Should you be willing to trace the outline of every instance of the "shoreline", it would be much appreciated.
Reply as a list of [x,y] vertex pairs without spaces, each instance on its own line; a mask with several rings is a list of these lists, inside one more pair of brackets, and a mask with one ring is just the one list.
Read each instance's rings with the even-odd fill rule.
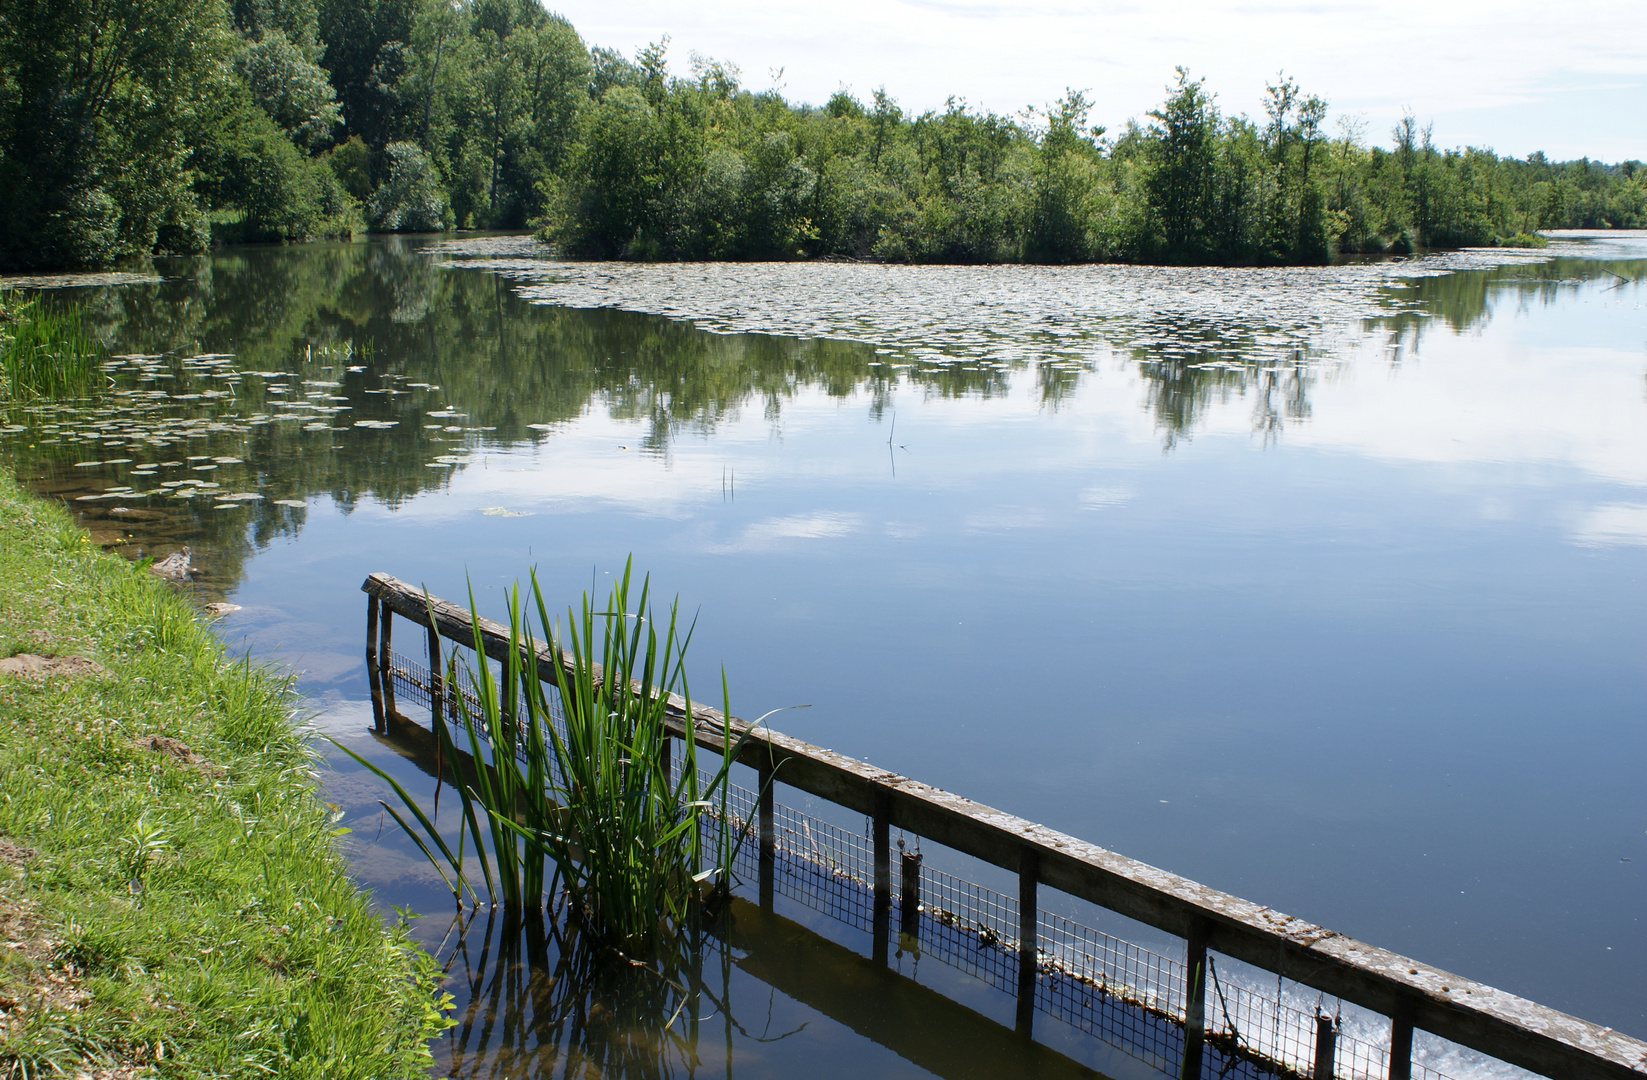
[[98,1077],[185,1075],[424,1076],[432,1063],[428,1042],[445,1027],[434,960],[414,942],[403,920],[385,925],[338,853],[333,819],[312,781],[317,758],[291,716],[294,699],[285,680],[245,659],[234,660],[191,605],[145,568],[98,549],[66,511],[22,490],[8,471],[0,470],[0,660],[8,670],[0,672],[0,922],[11,945],[0,958],[0,1067]]

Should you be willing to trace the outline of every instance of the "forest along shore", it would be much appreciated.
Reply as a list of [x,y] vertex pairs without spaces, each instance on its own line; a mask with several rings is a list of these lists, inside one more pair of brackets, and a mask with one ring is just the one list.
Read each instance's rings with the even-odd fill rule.
[[735,65],[693,55],[687,71],[671,66],[667,37],[628,57],[586,40],[536,0],[194,0],[161,6],[30,4],[0,24],[0,191],[0,271],[103,267],[133,256],[200,253],[215,244],[470,228],[538,231],[565,256],[651,260],[869,259],[903,263],[1063,263],[1320,264],[1337,255],[1482,245],[1541,246],[1537,230],[1647,226],[1647,174],[1641,163],[1500,156],[1489,148],[1443,146],[1414,114],[1380,133],[1283,74],[1266,86],[1261,117],[1228,113],[1202,78],[1162,71],[1163,104],[1111,131],[1092,121],[1106,106],[1077,91],[1018,115],[1000,115],[951,98],[943,110],[908,111],[881,88],[860,99],[844,89],[818,105],[747,87]]
[[398,922],[386,926],[351,879],[335,847],[333,819],[314,794],[312,753],[291,715],[296,701],[283,680],[228,653],[186,598],[147,568],[99,550],[63,510],[24,493],[9,474],[0,474],[0,919],[8,947],[0,951],[0,1072],[30,1076],[58,1072],[120,1078],[156,1062],[188,1075],[292,1074],[367,1078],[427,1075],[430,1038],[443,1028],[433,963]]

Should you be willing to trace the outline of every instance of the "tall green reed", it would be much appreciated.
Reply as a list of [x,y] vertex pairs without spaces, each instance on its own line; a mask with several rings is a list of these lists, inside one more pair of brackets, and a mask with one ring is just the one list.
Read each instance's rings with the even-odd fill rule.
[[11,399],[76,397],[85,395],[97,382],[100,351],[85,327],[81,308],[74,304],[61,304],[39,296],[20,301],[15,293],[0,294],[0,385]]
[[[693,631],[680,625],[677,600],[663,622],[653,614],[647,577],[631,609],[632,561],[617,580],[605,608],[597,610],[587,593],[567,614],[565,630],[553,619],[534,571],[525,597],[518,585],[508,590],[509,637],[496,674],[489,663],[461,664],[479,707],[456,693],[456,724],[437,713],[434,726],[442,767],[468,758],[473,768],[455,784],[462,814],[454,849],[414,797],[384,772],[345,746],[340,748],[390,784],[418,828],[386,803],[389,812],[436,867],[455,896],[480,900],[480,889],[466,868],[477,863],[489,900],[527,913],[564,899],[567,914],[586,932],[626,952],[648,952],[683,926],[696,909],[731,887],[731,869],[751,824],[735,820],[730,803],[730,772],[756,726],[734,731],[727,708],[713,773],[701,778],[696,741],[682,737],[678,768],[670,765],[671,699],[687,718],[693,715],[683,659]],[[475,657],[488,655],[471,589]],[[447,687],[457,687],[461,662],[454,656],[447,665]],[[540,640],[551,660],[552,676],[539,670]],[[723,672],[723,702],[730,705]]]

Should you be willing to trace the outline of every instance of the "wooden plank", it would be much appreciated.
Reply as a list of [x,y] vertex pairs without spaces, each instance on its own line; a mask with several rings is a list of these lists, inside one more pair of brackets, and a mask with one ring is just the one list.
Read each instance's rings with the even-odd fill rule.
[[[1042,883],[1185,938],[1204,920],[1209,948],[1387,1015],[1406,1015],[1414,1026],[1522,1067],[1551,1076],[1643,1080],[1647,1077],[1647,1043],[1283,914],[993,808],[763,727],[749,739],[740,760],[758,769],[771,768],[776,780],[870,816],[883,812],[892,825],[1014,872],[1026,847],[1037,849]],[[385,574],[372,574],[361,587],[390,610],[428,626],[431,611],[439,633],[470,646],[475,625],[468,610]],[[670,698],[672,731],[718,753],[729,722],[735,739],[748,729],[744,722],[713,709]],[[508,627],[480,619],[484,653],[500,661],[508,654]],[[568,658],[539,645],[534,657],[541,678],[551,683]]]

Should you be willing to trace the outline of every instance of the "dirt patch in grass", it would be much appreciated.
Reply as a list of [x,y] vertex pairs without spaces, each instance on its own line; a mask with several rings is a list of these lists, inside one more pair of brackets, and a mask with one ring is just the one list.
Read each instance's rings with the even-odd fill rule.
[[0,659],[0,675],[11,675],[41,678],[57,675],[64,676],[77,676],[103,673],[104,669],[94,661],[79,656],[55,656],[24,653]]
[[[63,1039],[40,1040],[35,1029],[71,1030],[92,998],[81,984],[80,973],[72,966],[56,962],[53,945],[31,901],[0,892],[0,998],[0,1071],[8,1076],[65,1075],[78,1080],[133,1080],[145,1071],[138,1059],[114,1060],[106,1053],[75,1055]],[[16,867],[33,858],[33,851],[0,839],[0,859]]]

